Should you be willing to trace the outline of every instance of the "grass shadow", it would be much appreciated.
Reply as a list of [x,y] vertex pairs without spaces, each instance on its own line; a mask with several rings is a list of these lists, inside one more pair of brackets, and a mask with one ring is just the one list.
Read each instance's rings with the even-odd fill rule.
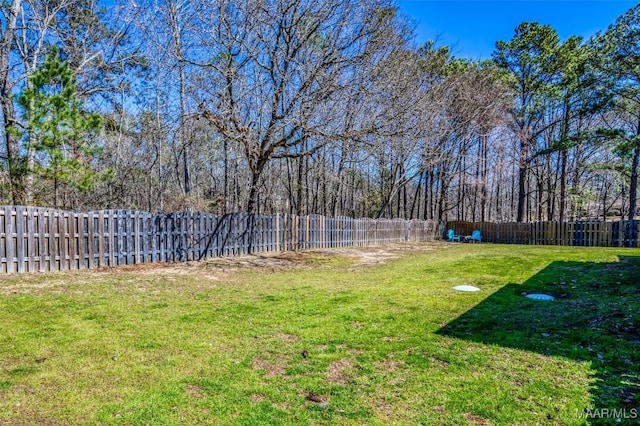
[[[471,341],[530,351],[549,356],[561,356],[572,360],[590,362],[596,376],[591,391],[592,407],[585,407],[585,411],[575,414],[591,424],[639,424],[640,417],[640,257],[620,257],[618,262],[610,263],[576,262],[554,262],[522,284],[508,284],[456,319],[440,329],[437,334]],[[556,296],[555,301],[534,301],[523,296],[532,293],[542,293]]]

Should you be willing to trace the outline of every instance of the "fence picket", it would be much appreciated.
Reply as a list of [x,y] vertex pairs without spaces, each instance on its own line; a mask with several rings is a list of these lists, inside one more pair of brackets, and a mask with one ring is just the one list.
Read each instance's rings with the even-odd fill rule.
[[97,266],[102,267],[106,265],[107,260],[105,256],[106,251],[105,248],[105,239],[107,238],[105,232],[105,220],[103,211],[98,211],[98,223],[97,221],[98,229],[97,228],[98,236],[98,245],[97,243],[98,257]]
[[12,274],[10,273],[16,272],[14,260],[15,252],[15,246],[13,243],[13,220],[15,213],[14,209],[10,207],[5,207],[4,212],[4,222],[5,241],[5,245],[7,252],[6,257],[7,273]]
[[69,251],[69,239],[70,235],[69,232],[70,223],[69,216],[69,212],[65,212],[61,211],[58,216],[59,232],[59,244],[60,252],[59,256],[60,258],[61,270],[70,270]]
[[77,261],[78,269],[85,269],[89,267],[87,244],[88,237],[85,224],[85,213],[76,213],[78,227],[77,232],[77,244],[76,242]]
[[17,272],[21,273],[25,272],[24,268],[25,264],[25,254],[24,239],[25,231],[24,227],[25,217],[25,211],[23,207],[18,207],[16,210],[16,224],[15,228],[16,240],[16,250]]
[[9,220],[4,209],[0,209],[0,273],[7,273],[8,254],[6,246],[8,237],[6,227]]
[[60,270],[60,260],[59,255],[60,251],[59,244],[60,239],[59,230],[59,213],[54,210],[49,210],[47,219],[48,229],[48,243],[50,259],[50,270],[53,271]]
[[36,270],[35,265],[36,259],[40,264],[39,251],[36,242],[39,235],[39,230],[37,227],[37,216],[36,209],[32,207],[27,207],[26,210],[27,220],[26,224],[27,240],[27,247],[26,249],[28,258],[27,261],[27,271],[32,272]]

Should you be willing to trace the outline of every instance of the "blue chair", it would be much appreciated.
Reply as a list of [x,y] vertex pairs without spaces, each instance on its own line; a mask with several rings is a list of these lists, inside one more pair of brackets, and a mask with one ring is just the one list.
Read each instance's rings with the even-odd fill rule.
[[478,230],[473,230],[472,233],[471,238],[471,242],[474,243],[477,241],[477,242],[481,242],[482,238],[481,236],[481,232]]
[[449,229],[447,232],[448,240],[446,241],[451,242],[457,241],[460,242],[461,240],[461,239],[460,235],[456,235],[453,229]]

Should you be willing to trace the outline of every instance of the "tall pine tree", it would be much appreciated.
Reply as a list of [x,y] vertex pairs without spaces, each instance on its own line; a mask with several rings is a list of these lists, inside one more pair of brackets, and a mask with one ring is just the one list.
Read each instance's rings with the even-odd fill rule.
[[27,127],[20,131],[20,136],[28,141],[28,146],[36,151],[36,160],[29,171],[39,178],[41,196],[36,199],[37,204],[52,203],[55,208],[79,208],[81,192],[90,191],[100,177],[92,167],[92,162],[101,152],[97,137],[102,128],[101,115],[87,112],[76,91],[76,81],[67,61],[62,59],[59,49],[53,47],[43,62],[29,79],[29,83],[19,96],[17,100],[25,115]]
[[630,220],[636,217],[638,209],[638,198],[640,175],[640,5],[636,5],[619,18],[602,34],[595,38],[594,42],[600,61],[599,65],[600,77],[603,88],[604,97],[608,99],[617,119],[610,124],[610,139],[615,145],[615,150],[628,164],[629,197],[627,215]]

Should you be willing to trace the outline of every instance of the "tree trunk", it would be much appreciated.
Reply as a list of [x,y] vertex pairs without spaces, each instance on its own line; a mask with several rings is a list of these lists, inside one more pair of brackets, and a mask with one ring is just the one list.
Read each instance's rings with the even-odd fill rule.
[[414,195],[411,205],[411,208],[408,219],[419,219],[420,215],[420,200],[422,189],[422,180],[425,174],[424,170],[419,176]]
[[517,209],[516,222],[523,222],[525,217],[525,213],[527,198],[527,189],[528,169],[527,158],[528,142],[524,140],[521,140],[520,145],[520,156],[518,166],[518,186]]
[[304,165],[303,158],[297,158],[298,166],[296,182],[296,215],[303,215],[304,213],[303,199],[304,173]]
[[[544,182],[539,176],[536,180],[536,185],[538,194],[536,198],[537,202],[536,211],[536,221],[543,221],[543,215],[544,207],[543,203],[544,189]],[[544,173],[544,167],[543,169],[543,175]]]
[[481,180],[481,192],[480,196],[481,206],[481,222],[486,222],[486,213],[488,195],[487,193],[488,161],[488,146],[487,137],[488,136],[484,135],[482,141],[482,157]]
[[252,171],[251,178],[251,183],[249,193],[247,206],[248,218],[247,228],[246,232],[248,233],[248,254],[252,254],[254,250],[253,239],[256,223],[254,214],[258,212],[259,204],[259,185],[262,173],[264,169],[264,165]]
[[4,140],[6,152],[6,156],[11,192],[12,204],[17,205],[22,204],[23,194],[22,188],[23,184],[22,178],[23,176],[23,164],[19,152],[19,142],[12,132],[13,126],[15,122],[15,111],[11,95],[6,92],[11,90],[3,88],[0,101],[2,105],[2,110],[4,122]]
[[636,216],[638,181],[638,168],[640,157],[640,123],[639,121],[638,129],[638,133],[636,137],[638,141],[635,146],[633,152],[629,190],[629,196],[628,219],[633,220]]
[[560,163],[560,201],[558,216],[561,223],[565,221],[566,217],[566,187],[567,175],[566,171],[567,165],[567,151],[563,150],[560,154],[561,154]]
[[433,172],[431,168],[430,171],[425,173],[424,191],[425,193],[424,198],[423,219],[425,220],[433,218]]
[[458,201],[457,212],[457,220],[461,221],[466,220],[466,207],[465,203],[466,195],[466,188],[467,184],[466,179],[466,153],[463,153],[462,160],[460,164],[459,173],[459,181],[457,203]]
[[476,160],[474,176],[474,181],[475,179],[474,186],[473,194],[471,197],[470,205],[471,209],[471,221],[476,223],[477,219],[478,207],[480,187],[480,172],[481,164],[480,155],[478,155]]
[[523,222],[524,220],[525,207],[526,197],[526,188],[527,170],[525,166],[521,163],[518,168],[518,190],[517,207],[517,211],[516,222]]
[[21,162],[19,150],[19,142],[11,130],[15,123],[15,111],[13,102],[12,91],[13,86],[10,77],[10,54],[14,39],[18,14],[21,8],[22,0],[13,0],[10,8],[6,17],[5,30],[0,39],[0,103],[2,108],[2,112],[4,129],[4,142],[6,150],[8,171],[11,188],[12,203],[15,205],[21,204],[22,196],[22,174],[23,168]]
[[440,186],[439,190],[438,211],[438,220],[446,220],[447,218],[445,212],[448,208],[446,201],[446,195],[448,187],[445,185],[444,180],[443,172],[439,172],[438,181]]
[[[33,205],[34,197],[34,177],[33,172],[35,168],[35,160],[37,139],[33,131],[29,131],[27,154],[25,165],[26,168],[22,171],[24,174],[24,197],[23,201],[25,205]],[[34,100],[31,100],[29,104],[29,115],[34,111]],[[32,89],[32,83],[28,78],[26,84],[27,89]],[[58,183],[56,180],[56,207],[58,203]]]
[[169,6],[170,8],[170,22],[172,35],[174,44],[174,52],[178,67],[180,111],[179,124],[180,125],[179,134],[180,141],[179,142],[182,152],[182,158],[183,190],[185,195],[189,195],[191,191],[191,185],[189,171],[189,157],[187,143],[185,133],[186,101],[186,87],[185,62],[183,58],[182,35],[180,25],[178,21],[180,11],[175,3],[171,2]]
[[502,216],[503,212],[502,211],[501,188],[501,180],[499,176],[496,180],[495,191],[495,206],[496,216],[495,221],[498,222],[502,222],[503,217]]

